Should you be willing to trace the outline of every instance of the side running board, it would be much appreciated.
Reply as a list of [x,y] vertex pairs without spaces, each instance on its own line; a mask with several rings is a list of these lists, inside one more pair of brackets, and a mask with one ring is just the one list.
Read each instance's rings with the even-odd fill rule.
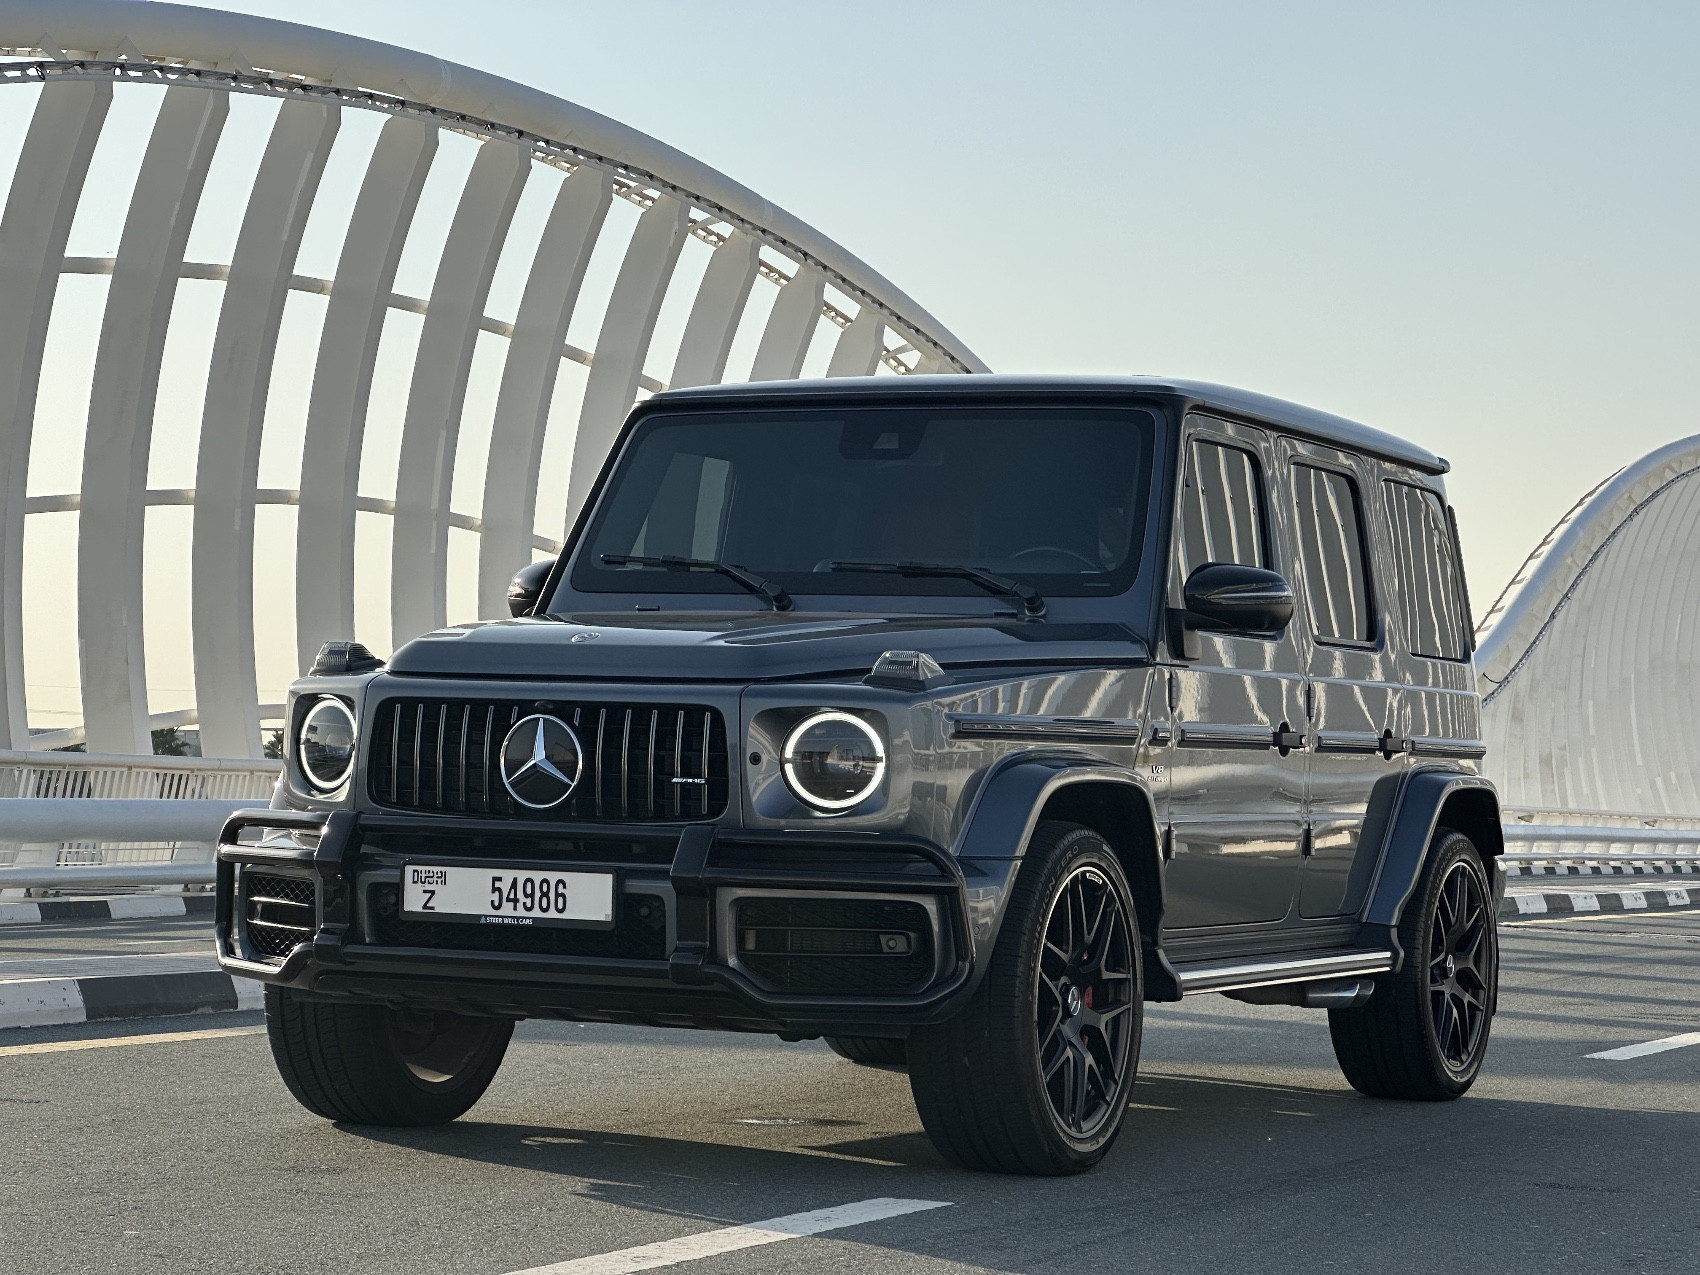
[[1364,949],[1315,954],[1302,954],[1277,960],[1244,961],[1176,966],[1182,995],[1235,990],[1279,984],[1376,974],[1392,969],[1393,955],[1385,950]]

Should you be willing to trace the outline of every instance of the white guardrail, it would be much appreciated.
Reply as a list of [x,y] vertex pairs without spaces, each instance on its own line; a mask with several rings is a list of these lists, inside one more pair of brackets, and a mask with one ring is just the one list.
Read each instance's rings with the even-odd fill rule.
[[1507,860],[1522,862],[1557,859],[1606,861],[1633,859],[1638,862],[1691,861],[1700,857],[1700,817],[1643,812],[1564,810],[1545,808],[1505,807],[1503,829]]
[[[213,843],[223,819],[234,809],[267,805],[280,768],[279,762],[240,760],[0,751],[0,890],[90,890],[206,885],[214,879]],[[1506,859],[1517,862],[1577,860],[1657,863],[1700,860],[1700,817],[1627,812],[1506,808]]]
[[212,849],[220,825],[231,810],[268,804],[281,767],[280,761],[12,751],[0,753],[0,889],[96,889],[205,884],[213,880]]

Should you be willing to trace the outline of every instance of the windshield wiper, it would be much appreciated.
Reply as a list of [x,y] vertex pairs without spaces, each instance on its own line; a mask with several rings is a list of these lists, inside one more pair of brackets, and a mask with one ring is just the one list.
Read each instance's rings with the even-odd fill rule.
[[600,559],[605,565],[656,568],[680,572],[703,571],[718,573],[750,592],[766,600],[775,612],[791,611],[794,601],[785,589],[736,565],[713,560],[692,559],[674,555],[660,555],[650,556],[615,554],[603,554]]
[[1037,619],[1045,614],[1046,604],[1042,596],[1032,587],[1011,579],[968,565],[913,562],[832,561],[827,564],[830,571],[894,574],[907,578],[956,578],[975,584],[993,594],[1013,598],[1020,602],[1025,619]]

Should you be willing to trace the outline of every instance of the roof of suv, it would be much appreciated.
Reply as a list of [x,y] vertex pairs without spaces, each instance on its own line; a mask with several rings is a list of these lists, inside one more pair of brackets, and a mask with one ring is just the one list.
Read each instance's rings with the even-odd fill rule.
[[1257,420],[1311,439],[1377,455],[1432,474],[1447,473],[1449,463],[1428,450],[1397,437],[1332,414],[1252,392],[1202,382],[1142,376],[1044,376],[982,375],[919,375],[900,377],[864,377],[723,384],[667,390],[649,401],[669,405],[702,400],[714,402],[785,399],[813,400],[864,397],[902,398],[918,395],[954,397],[1069,393],[1095,395],[1149,394],[1183,399],[1188,404]]

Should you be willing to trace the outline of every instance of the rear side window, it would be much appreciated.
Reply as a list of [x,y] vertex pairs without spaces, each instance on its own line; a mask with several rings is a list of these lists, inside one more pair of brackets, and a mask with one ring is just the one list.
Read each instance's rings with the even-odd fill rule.
[[1321,641],[1364,643],[1373,639],[1368,570],[1363,541],[1361,507],[1356,485],[1347,475],[1302,464],[1293,467],[1298,540],[1305,590],[1315,638]]
[[1460,661],[1468,655],[1467,621],[1462,586],[1444,508],[1437,494],[1402,482],[1385,483],[1401,597],[1411,651],[1419,656]]
[[1259,567],[1266,567],[1265,544],[1257,462],[1246,450],[1196,438],[1191,446],[1191,459],[1183,502],[1183,577],[1205,563],[1229,563]]

